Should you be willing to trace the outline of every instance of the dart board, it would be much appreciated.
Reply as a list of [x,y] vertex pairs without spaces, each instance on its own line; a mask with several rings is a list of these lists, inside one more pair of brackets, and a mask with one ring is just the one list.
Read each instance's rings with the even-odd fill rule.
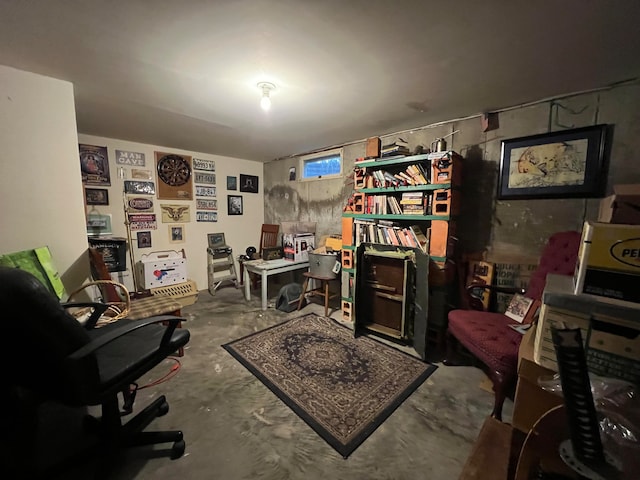
[[174,155],[166,155],[158,160],[157,171],[159,178],[168,185],[173,186],[180,186],[187,183],[191,175],[191,166],[182,156]]
[[191,157],[187,156],[160,152],[155,152],[156,166],[156,170],[158,178],[158,199],[192,199],[192,172]]

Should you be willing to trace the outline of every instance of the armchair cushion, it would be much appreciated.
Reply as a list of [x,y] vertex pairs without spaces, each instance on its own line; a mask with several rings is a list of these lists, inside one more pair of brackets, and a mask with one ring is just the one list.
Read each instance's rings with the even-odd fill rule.
[[492,370],[502,371],[506,373],[514,373],[517,365],[517,354],[522,335],[507,326],[515,322],[502,314],[489,312],[484,312],[479,316],[477,311],[469,310],[457,310],[453,321],[449,322],[449,332],[476,357],[480,359]]

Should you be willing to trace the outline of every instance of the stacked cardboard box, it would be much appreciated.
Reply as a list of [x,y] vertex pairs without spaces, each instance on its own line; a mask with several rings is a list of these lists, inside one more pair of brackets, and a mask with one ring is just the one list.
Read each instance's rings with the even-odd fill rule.
[[636,304],[632,307],[612,303],[603,298],[586,295],[573,294],[571,277],[549,274],[543,296],[543,306],[538,323],[534,347],[534,359],[537,364],[552,370],[557,370],[556,356],[551,337],[551,327],[562,328],[581,328],[589,371],[600,375],[618,378],[640,385],[640,305]]
[[631,225],[598,223],[587,221],[584,225],[574,280],[574,290],[576,294],[588,294],[615,299],[615,301],[640,303],[640,241],[640,225]]

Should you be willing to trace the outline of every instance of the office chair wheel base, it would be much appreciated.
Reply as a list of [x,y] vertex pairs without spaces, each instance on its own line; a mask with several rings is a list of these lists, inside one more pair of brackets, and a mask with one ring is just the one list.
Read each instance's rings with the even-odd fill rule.
[[168,402],[165,401],[159,405],[157,413],[157,417],[160,417],[166,415],[169,411],[169,406]]
[[171,454],[170,458],[173,460],[177,459],[183,456],[186,446],[184,440],[175,441],[171,449]]

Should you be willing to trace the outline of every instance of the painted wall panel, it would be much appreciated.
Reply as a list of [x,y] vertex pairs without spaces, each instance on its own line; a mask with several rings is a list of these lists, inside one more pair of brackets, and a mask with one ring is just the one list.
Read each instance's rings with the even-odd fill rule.
[[5,253],[48,245],[68,292],[82,284],[87,277],[86,240],[80,168],[79,162],[73,87],[71,83],[6,67],[0,65],[0,144],[2,148],[0,159],[0,252]]

